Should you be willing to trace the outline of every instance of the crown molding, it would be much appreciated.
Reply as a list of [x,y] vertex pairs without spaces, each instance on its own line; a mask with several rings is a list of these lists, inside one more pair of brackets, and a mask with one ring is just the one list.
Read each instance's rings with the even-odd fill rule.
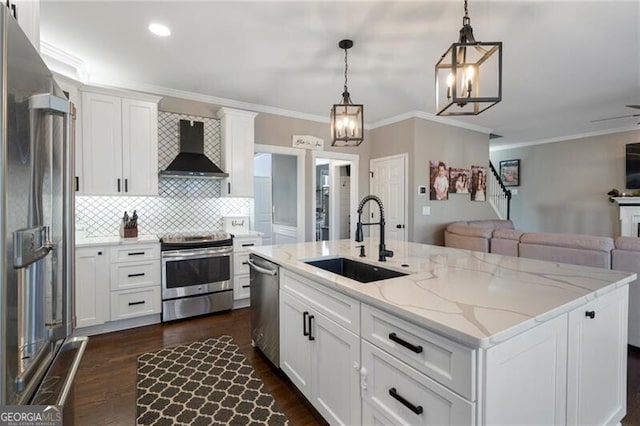
[[385,119],[381,120],[370,125],[370,129],[374,129],[392,124],[412,118],[418,118],[442,124],[479,132],[488,135],[492,133],[492,129],[476,125],[471,124],[457,120],[438,116],[434,114],[418,110],[414,110]]
[[49,69],[57,73],[73,80],[85,83],[88,81],[88,73],[83,60],[57,47],[46,41],[41,39],[40,42],[40,53],[42,57]]
[[523,147],[553,143],[561,142],[571,140],[581,139],[612,134],[623,133],[633,131],[640,131],[640,127],[636,126],[628,126],[612,129],[569,135],[546,139],[508,144],[492,147],[490,145],[490,152],[494,152]]

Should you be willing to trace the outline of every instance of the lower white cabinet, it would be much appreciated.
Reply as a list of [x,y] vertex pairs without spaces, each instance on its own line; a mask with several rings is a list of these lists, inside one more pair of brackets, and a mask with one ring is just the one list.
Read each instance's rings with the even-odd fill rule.
[[305,396],[329,423],[334,424],[352,425],[361,423],[360,373],[360,340],[358,336],[342,327],[324,315],[311,308],[301,300],[281,290],[280,295],[280,304],[281,368]]
[[248,262],[250,254],[248,248],[261,245],[262,238],[254,235],[235,235],[233,241],[233,288],[234,300],[240,300],[244,299],[248,301],[250,297],[250,272]]
[[380,411],[393,424],[430,425],[470,425],[475,424],[475,405],[399,360],[371,344],[362,340],[362,393],[364,402]]
[[486,350],[484,372],[484,417],[480,424],[495,425],[521,424],[525,418],[528,424],[543,425],[558,425],[565,424],[567,343],[567,315],[562,315],[506,341]]
[[466,347],[432,331],[401,319],[285,269],[281,269],[280,290],[280,309],[281,369],[330,424],[484,425],[614,425],[620,423],[626,411],[626,394],[628,285],[618,288],[568,312],[542,322],[536,326],[486,349]]
[[628,285],[624,287],[598,298],[569,314],[568,384],[567,401],[567,425],[594,425],[617,424],[626,413],[627,338]]
[[75,293],[75,303],[76,325],[78,328],[98,325],[103,324],[109,320],[110,313],[109,308],[109,270],[108,253],[105,247],[89,247],[85,248],[77,248],[75,252],[76,278]]
[[[76,289],[75,308],[78,328],[97,326],[102,327],[87,329],[87,333],[111,331],[110,327],[115,327],[114,322],[161,313],[161,293],[160,288],[161,272],[159,243],[128,243],[118,245],[99,247],[76,247]],[[117,328],[130,327],[129,323],[120,323]]]

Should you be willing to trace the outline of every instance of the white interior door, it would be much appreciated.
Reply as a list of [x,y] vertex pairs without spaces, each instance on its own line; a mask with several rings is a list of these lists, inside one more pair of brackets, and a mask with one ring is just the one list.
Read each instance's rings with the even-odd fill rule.
[[[383,201],[386,224],[385,233],[385,240],[395,240],[406,241],[407,237],[407,184],[406,166],[407,158],[406,154],[376,159],[372,159],[370,163],[371,176],[370,181],[370,186],[371,194],[378,196]],[[379,218],[378,207],[371,205],[370,207],[372,222],[378,222]],[[372,237],[377,237],[378,227],[372,226],[371,231]]]
[[254,200],[255,204],[255,230],[263,233],[262,240],[263,245],[272,245],[272,181],[271,177],[265,176],[254,176],[254,182],[255,196]]

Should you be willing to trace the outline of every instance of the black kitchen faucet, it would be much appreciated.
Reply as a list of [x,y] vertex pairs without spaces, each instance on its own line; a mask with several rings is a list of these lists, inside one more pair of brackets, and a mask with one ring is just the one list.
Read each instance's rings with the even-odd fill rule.
[[[373,195],[368,195],[362,199],[357,210],[358,216],[358,221],[357,223],[355,241],[358,242],[363,242],[363,234],[362,225],[379,225],[380,227],[379,261],[386,261],[386,257],[393,257],[393,251],[385,249],[385,228],[384,209],[381,199]],[[373,223],[361,223],[361,217],[364,205],[371,200],[375,201],[378,204],[380,212],[380,218],[379,222]]]

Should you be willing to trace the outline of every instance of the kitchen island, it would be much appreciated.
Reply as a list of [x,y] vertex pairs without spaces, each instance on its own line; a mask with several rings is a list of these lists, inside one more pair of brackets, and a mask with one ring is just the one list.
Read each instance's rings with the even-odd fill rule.
[[[626,412],[626,356],[628,285],[636,274],[402,242],[391,242],[389,246],[396,254],[385,262],[377,262],[377,241],[365,240],[366,257],[361,259],[355,241],[339,240],[254,248],[254,253],[280,265],[280,367],[330,423],[493,424],[617,424]],[[305,263],[306,261],[331,257],[344,257],[403,272],[408,275],[364,284]]]

